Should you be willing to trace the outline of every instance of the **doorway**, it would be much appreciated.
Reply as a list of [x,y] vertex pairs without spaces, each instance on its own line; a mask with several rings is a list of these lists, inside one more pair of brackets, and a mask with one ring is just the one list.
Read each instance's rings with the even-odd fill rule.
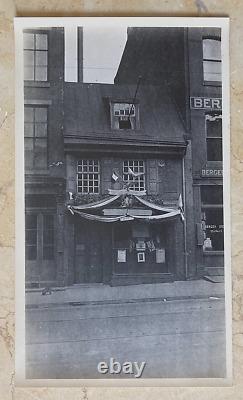
[[101,229],[100,224],[84,220],[76,221],[75,232],[75,283],[99,283],[103,281],[103,271],[102,248],[102,233]]
[[164,273],[168,273],[167,253],[166,232],[166,224],[152,224],[136,222],[127,223],[118,223],[113,225],[113,242],[112,246],[113,250],[113,270],[115,274],[139,274]]

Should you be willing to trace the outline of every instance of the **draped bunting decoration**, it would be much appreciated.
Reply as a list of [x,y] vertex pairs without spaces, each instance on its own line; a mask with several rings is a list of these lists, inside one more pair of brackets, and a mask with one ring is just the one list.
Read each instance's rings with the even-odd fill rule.
[[175,209],[161,206],[158,205],[141,198],[135,195],[135,198],[141,203],[152,209],[169,213],[175,211]]
[[108,189],[108,193],[111,195],[119,195],[117,196],[126,195],[134,195],[136,197],[138,196],[142,196],[146,195],[146,190],[140,191],[139,192],[131,189],[127,189],[123,188],[125,189]]
[[82,211],[87,210],[98,209],[112,203],[113,202],[118,199],[121,195],[119,194],[93,203],[76,206],[67,205],[69,206],[67,207],[72,214],[72,215],[77,214],[85,219],[94,221],[111,223],[118,222],[125,222],[129,221],[138,220],[147,222],[154,221],[159,221],[165,219],[176,217],[179,214],[184,222],[184,215],[181,209],[177,209],[160,206],[144,199],[141,198],[135,194],[135,198],[142,204],[148,207],[148,208],[163,212],[163,214],[158,214],[149,216],[137,215],[132,216],[130,215],[125,215],[117,216],[113,217],[90,214]]
[[120,195],[116,195],[116,196],[109,197],[99,201],[91,203],[76,206],[72,206],[72,209],[75,210],[82,210],[93,209],[97,209],[105,206],[109,204],[110,204],[116,200],[120,197]]
[[166,212],[165,214],[154,215],[150,216],[134,216],[134,219],[142,220],[147,221],[152,221],[161,220],[163,219],[175,217],[175,216],[180,215],[180,211],[178,210],[174,210],[170,212]]
[[76,209],[75,210],[73,206],[68,206],[69,211],[73,214],[75,213],[86,219],[95,221],[104,222],[125,222],[135,220],[142,220],[146,222],[153,221],[163,220],[163,219],[175,217],[175,216],[180,215],[180,210],[174,210],[170,212],[166,212],[165,214],[154,215],[150,216],[129,216],[125,216],[109,217],[91,214],[85,213]]
[[82,217],[89,220],[101,222],[115,222],[119,221],[121,217],[108,217],[96,215],[85,213],[77,210],[73,210],[73,207],[70,207],[69,210],[74,212],[75,213],[76,213]]

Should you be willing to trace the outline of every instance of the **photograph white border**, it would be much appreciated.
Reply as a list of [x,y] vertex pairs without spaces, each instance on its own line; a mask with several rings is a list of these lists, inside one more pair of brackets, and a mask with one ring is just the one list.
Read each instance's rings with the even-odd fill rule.
[[[231,260],[230,175],[230,101],[229,78],[229,18],[199,17],[66,17],[18,17],[14,19],[15,39],[15,136],[15,177],[16,181],[15,196],[15,236],[16,240],[15,251],[15,310],[16,315],[15,322],[15,386],[40,386],[72,386],[122,387],[150,386],[154,387],[165,386],[225,386],[232,385],[232,293]],[[139,380],[129,379],[25,379],[25,259],[24,250],[25,246],[24,231],[25,220],[24,213],[24,135],[23,131],[24,121],[24,98],[23,75],[23,29],[39,27],[51,27],[96,26],[102,24],[108,27],[117,26],[156,27],[216,27],[221,28],[222,54],[222,97],[223,111],[222,115],[223,121],[223,179],[224,211],[224,240],[226,245],[224,252],[225,284],[226,337],[226,378],[194,378],[186,379],[140,378]]]

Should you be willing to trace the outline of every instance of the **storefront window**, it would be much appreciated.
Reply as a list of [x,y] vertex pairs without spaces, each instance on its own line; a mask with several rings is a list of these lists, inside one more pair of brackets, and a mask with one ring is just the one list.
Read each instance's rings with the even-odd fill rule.
[[202,226],[204,234],[204,240],[203,249],[206,251],[223,251],[224,247],[224,232],[223,209],[223,197],[222,186],[202,186],[201,189],[201,200],[202,208],[201,210]]

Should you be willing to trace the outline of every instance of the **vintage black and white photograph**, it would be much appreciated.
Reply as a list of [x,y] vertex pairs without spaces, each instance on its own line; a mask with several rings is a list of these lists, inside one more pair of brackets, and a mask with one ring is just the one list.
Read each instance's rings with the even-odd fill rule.
[[23,175],[19,182],[23,208],[16,213],[25,215],[18,227],[17,244],[23,249],[23,257],[16,260],[18,282],[23,282],[24,312],[21,319],[24,330],[21,353],[25,380],[56,379],[139,380],[148,378],[171,379],[225,379],[230,377],[230,325],[228,307],[230,300],[229,170],[229,140],[227,86],[228,82],[227,19],[192,19],[156,19],[152,18],[80,18],[68,19],[28,18],[16,20],[16,54],[18,67],[17,110],[19,117],[16,132],[20,164],[17,175]]

